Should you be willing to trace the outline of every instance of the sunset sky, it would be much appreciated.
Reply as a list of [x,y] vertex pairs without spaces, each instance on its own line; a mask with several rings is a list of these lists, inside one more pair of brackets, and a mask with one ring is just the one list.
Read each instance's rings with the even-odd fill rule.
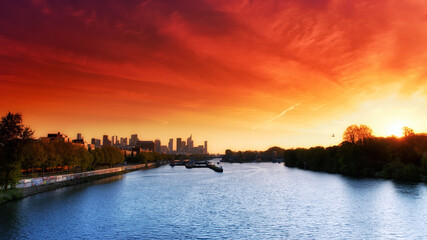
[[169,138],[193,136],[196,145],[209,141],[209,153],[222,153],[228,148],[235,150],[264,150],[271,146],[292,147],[328,146],[340,143],[345,128],[352,124],[365,124],[371,127],[375,136],[399,135],[401,126],[409,126],[416,132],[427,132],[427,0],[388,1],[311,0],[289,1],[280,0],[244,1],[219,0],[153,1],[47,1],[39,0],[27,1],[3,1],[0,10],[0,115],[4,116],[9,111],[23,113],[25,123],[35,129],[37,138],[59,130],[73,138],[80,131],[87,141],[92,137],[101,138],[105,134],[126,137],[135,132],[144,140],[160,139],[165,146]]

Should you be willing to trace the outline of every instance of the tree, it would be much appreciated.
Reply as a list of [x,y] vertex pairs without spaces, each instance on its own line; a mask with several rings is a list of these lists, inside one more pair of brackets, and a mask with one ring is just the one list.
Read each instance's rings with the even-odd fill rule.
[[58,142],[40,141],[44,149],[47,154],[47,157],[45,165],[46,167],[51,169],[52,171],[57,167],[62,165],[62,158],[61,156],[58,152],[57,144],[59,144]]
[[345,142],[349,142],[354,144],[357,143],[362,143],[368,139],[373,137],[372,133],[372,129],[365,125],[359,125],[361,126],[354,125],[350,125],[345,131],[343,135],[343,141]]
[[0,124],[0,188],[7,189],[9,185],[13,187],[19,181],[21,170],[22,156],[21,152],[23,147],[31,138],[34,132],[30,128],[23,125],[22,120],[22,113],[16,113],[14,114],[9,112],[6,116],[2,117]]
[[32,141],[24,145],[22,151],[23,160],[21,168],[24,169],[31,169],[31,172],[34,173],[34,169],[39,168],[39,167],[44,169],[46,165],[48,157],[48,155],[43,146],[40,142],[36,141]]
[[347,127],[343,135],[343,141],[345,142],[349,142],[354,144],[355,143],[357,139],[357,135],[358,127],[357,125],[349,125],[351,126]]
[[406,126],[402,128],[403,133],[404,137],[407,137],[415,135],[414,130]]
[[371,128],[370,128],[366,125],[360,125],[359,128],[358,137],[358,141],[363,142],[373,137],[373,132]]

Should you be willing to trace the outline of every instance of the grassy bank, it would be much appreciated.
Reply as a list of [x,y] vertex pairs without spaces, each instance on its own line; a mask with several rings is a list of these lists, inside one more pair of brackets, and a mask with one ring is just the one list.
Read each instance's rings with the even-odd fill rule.
[[7,190],[1,190],[0,193],[0,204],[4,202],[5,202],[21,198],[23,197],[23,194],[22,189],[11,189]]

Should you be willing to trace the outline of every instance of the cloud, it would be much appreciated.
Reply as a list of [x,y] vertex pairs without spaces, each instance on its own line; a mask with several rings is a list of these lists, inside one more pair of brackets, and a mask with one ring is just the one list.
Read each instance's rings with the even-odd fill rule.
[[[345,0],[263,1],[187,0],[145,1],[135,0],[118,2],[113,0],[97,1],[6,1],[0,10],[0,111],[23,109],[48,120],[60,110],[70,119],[68,124],[73,124],[73,119],[88,116],[96,111],[105,118],[123,111],[142,116],[148,113],[153,117],[174,122],[186,122],[192,115],[192,125],[205,125],[205,119],[221,118],[221,126],[249,129],[265,120],[261,117],[298,102],[304,103],[304,111],[296,111],[286,117],[286,125],[312,126],[329,118],[339,118],[357,109],[359,105],[382,96],[397,94],[409,96],[418,91],[426,93],[427,57],[425,46],[427,39],[427,3],[418,0],[398,1],[391,0],[350,2]],[[249,106],[253,111],[241,111]],[[228,110],[237,109],[239,115]],[[33,106],[24,106],[26,102]]]
[[281,117],[287,113],[288,112],[292,110],[296,107],[300,105],[300,103],[298,103],[288,108],[283,111],[278,115],[266,121],[259,125],[253,127],[252,130],[253,130],[257,129],[260,125],[264,125],[265,124],[273,121]]

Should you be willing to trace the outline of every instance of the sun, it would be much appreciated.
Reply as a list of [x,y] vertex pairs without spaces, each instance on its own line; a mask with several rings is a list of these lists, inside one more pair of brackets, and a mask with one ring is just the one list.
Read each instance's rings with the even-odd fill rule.
[[403,136],[403,132],[402,128],[404,127],[404,124],[400,123],[396,123],[394,124],[393,124],[389,127],[387,132],[388,136],[392,136],[401,137]]

